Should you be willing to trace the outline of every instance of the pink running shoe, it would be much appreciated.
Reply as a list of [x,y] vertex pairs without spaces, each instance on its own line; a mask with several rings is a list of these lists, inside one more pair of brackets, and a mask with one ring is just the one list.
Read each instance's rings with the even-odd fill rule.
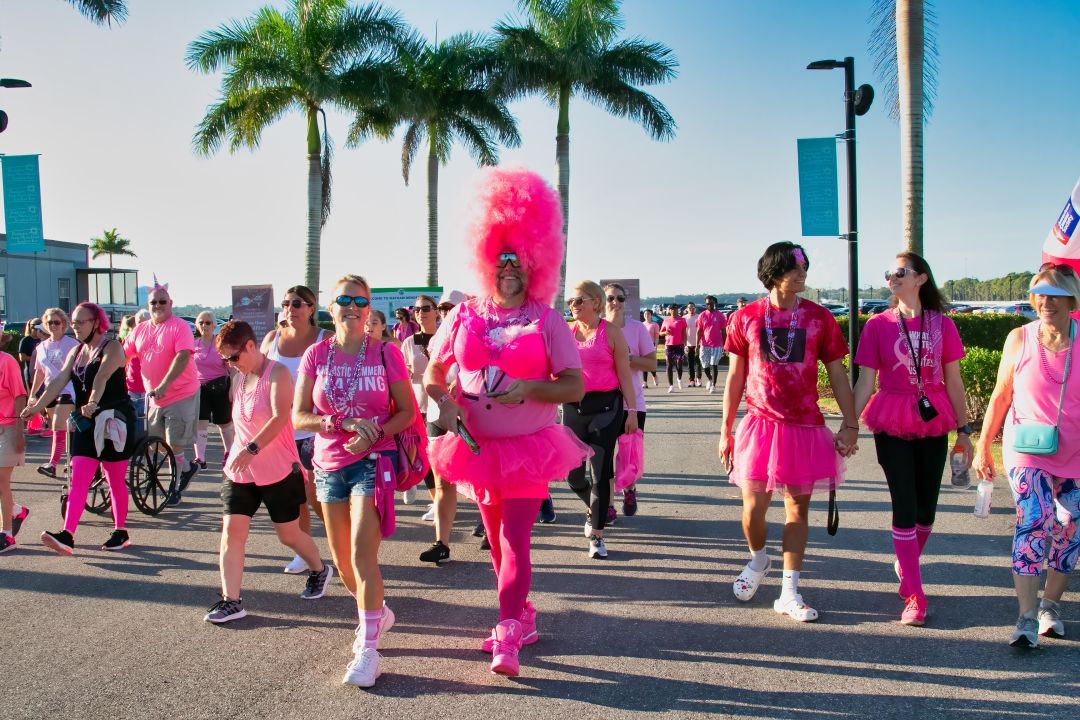
[[[536,628],[536,621],[537,613],[535,608],[531,601],[527,601],[519,622],[522,627],[522,636],[521,645],[530,645],[538,641],[538,632]],[[496,637],[495,629],[493,629],[492,634],[482,642],[482,650],[487,653],[492,653]]]
[[924,626],[927,609],[927,599],[923,596],[912,595],[907,599],[905,607],[901,615],[900,622],[905,625]]
[[516,620],[504,620],[494,628],[495,640],[493,647],[493,654],[490,669],[492,673],[502,674],[515,677],[519,674],[519,660],[518,655],[522,639],[522,627],[520,622]]

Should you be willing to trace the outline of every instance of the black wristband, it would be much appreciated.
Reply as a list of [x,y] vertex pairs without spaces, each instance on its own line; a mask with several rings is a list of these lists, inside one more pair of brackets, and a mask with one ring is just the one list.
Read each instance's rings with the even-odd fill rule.
[[957,433],[962,434],[971,435],[973,432],[973,426],[969,423],[964,424],[964,425],[957,428]]

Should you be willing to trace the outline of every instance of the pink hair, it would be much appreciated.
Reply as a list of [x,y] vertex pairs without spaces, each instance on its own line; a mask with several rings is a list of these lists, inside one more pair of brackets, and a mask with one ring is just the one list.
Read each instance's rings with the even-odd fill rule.
[[98,332],[105,333],[110,329],[111,325],[106,312],[99,305],[88,302],[82,302],[76,306],[75,310],[82,308],[88,310],[93,314],[97,327]]
[[498,255],[504,251],[516,252],[527,277],[526,292],[527,298],[549,306],[557,291],[564,251],[563,220],[559,196],[537,173],[523,169],[494,169],[487,171],[482,183],[479,217],[473,228],[473,266],[483,293],[489,296],[495,293],[495,271]]

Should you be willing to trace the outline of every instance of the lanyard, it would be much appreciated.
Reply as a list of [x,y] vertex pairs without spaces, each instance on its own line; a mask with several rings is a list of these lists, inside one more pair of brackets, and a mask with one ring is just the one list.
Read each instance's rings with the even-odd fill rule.
[[919,344],[917,349],[911,339],[902,314],[899,309],[896,310],[899,327],[907,342],[915,369],[916,373],[916,384],[921,394],[922,390],[922,380],[921,375],[923,343],[925,336],[925,321],[927,312],[925,309],[921,312],[920,319]]

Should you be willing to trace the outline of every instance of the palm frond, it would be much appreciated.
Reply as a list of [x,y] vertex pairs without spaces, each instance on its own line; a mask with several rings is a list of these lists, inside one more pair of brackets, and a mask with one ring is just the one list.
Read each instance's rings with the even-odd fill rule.
[[406,130],[403,137],[401,159],[402,176],[406,185],[409,185],[411,167],[415,159],[416,154],[426,135],[426,128],[424,122],[412,122]]
[[499,160],[498,146],[486,127],[461,117],[456,117],[449,121],[448,124],[471,156],[482,166],[490,166],[497,165]]
[[[868,51],[874,59],[874,71],[889,117],[899,122],[899,70],[897,50],[896,0],[874,0],[869,20],[873,28],[868,41]],[[923,114],[927,120],[932,113],[937,94],[940,63],[938,41],[938,21],[937,14],[930,0],[924,0]]]
[[72,5],[83,15],[98,25],[110,25],[114,22],[119,25],[127,19],[127,10],[125,0],[67,0]]
[[677,76],[679,63],[671,49],[659,42],[652,42],[639,38],[632,38],[614,44],[600,52],[596,59],[596,65],[617,73],[622,80],[633,85],[651,85],[673,81]]
[[194,149],[197,154],[209,156],[215,153],[227,138],[230,153],[244,146],[254,149],[259,146],[262,131],[289,110],[299,107],[299,101],[292,88],[259,88],[239,95],[223,98],[208,108],[204,117],[197,127],[193,140]]
[[604,81],[596,81],[578,86],[580,93],[588,100],[603,107],[613,115],[633,120],[642,126],[654,140],[669,140],[674,137],[677,125],[665,106],[655,97],[618,79],[608,78]]
[[322,184],[321,225],[325,225],[329,217],[331,206],[332,174],[331,170],[332,150],[332,144],[327,127],[325,110],[319,109],[323,121],[321,170]]

